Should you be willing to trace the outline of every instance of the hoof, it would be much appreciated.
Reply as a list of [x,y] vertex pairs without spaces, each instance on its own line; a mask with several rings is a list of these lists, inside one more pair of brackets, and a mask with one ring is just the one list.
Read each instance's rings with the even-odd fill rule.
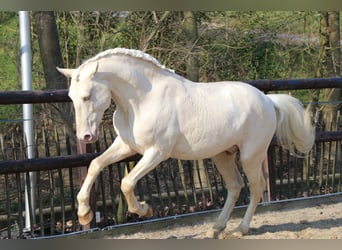
[[153,211],[152,207],[149,206],[146,213],[144,217],[149,217],[153,216]]
[[234,230],[229,232],[225,232],[221,234],[218,238],[221,239],[242,239],[244,235],[246,235],[248,232],[248,228],[245,228],[245,229],[240,225],[239,227]]
[[232,232],[231,232],[229,237],[226,239],[242,239],[244,235],[241,231],[236,230]]
[[238,231],[235,231],[231,232],[223,232],[216,238],[219,239],[242,239],[243,237],[242,233]]
[[215,239],[217,239],[219,234],[219,231],[215,229],[211,228],[213,229],[208,230],[206,234],[206,238]]
[[[149,205],[144,201],[140,203],[141,208],[140,212],[136,212],[138,213],[140,217],[149,217],[153,216],[153,210],[151,206]],[[143,211],[145,210],[147,211],[143,214],[142,210]]]
[[78,219],[80,224],[82,225],[86,225],[90,223],[92,220],[94,215],[93,214],[92,210],[89,210],[86,214],[82,216],[78,215]]

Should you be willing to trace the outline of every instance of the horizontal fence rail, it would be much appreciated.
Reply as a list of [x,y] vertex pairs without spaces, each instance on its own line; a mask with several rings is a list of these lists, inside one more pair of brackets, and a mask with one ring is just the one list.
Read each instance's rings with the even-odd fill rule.
[[[307,79],[276,80],[251,80],[246,82],[263,91],[297,90],[302,89],[311,89],[334,88],[342,88],[342,78],[309,78]],[[70,102],[71,100],[68,96],[68,89],[60,89],[58,90],[45,90],[23,91],[8,91],[0,92],[0,104],[3,105],[17,104],[34,103],[49,103],[66,102]]]
[[[65,167],[72,168],[83,166],[88,166],[92,160],[101,154],[102,152],[98,153],[90,153],[74,155],[60,156],[45,157],[32,159],[16,160],[8,160],[0,161],[0,174],[21,173],[37,171],[48,170],[53,170],[65,168]],[[118,162],[118,163],[130,161],[137,161],[142,157],[138,155],[135,155]]]
[[45,90],[23,91],[6,91],[0,92],[0,105],[22,104],[31,103],[49,103],[66,102],[70,102],[71,100],[68,96],[68,90],[66,89],[61,89],[59,90]]
[[[101,154],[102,152],[97,153],[90,153],[74,155],[60,156],[48,157],[31,159],[17,160],[6,160],[0,161],[0,174],[21,173],[35,171],[48,170],[61,169],[66,167],[64,166],[68,166],[68,168],[73,168],[81,166],[88,166],[92,160]],[[328,131],[326,132],[317,132],[315,142],[342,141],[342,131]],[[124,162],[137,161],[142,157],[138,154],[117,162],[119,163]],[[275,136],[271,143],[271,146],[275,146],[279,144]]]
[[263,91],[270,91],[291,90],[312,89],[335,88],[342,88],[342,78],[338,78],[312,78],[302,79],[280,80],[256,80],[246,81],[246,82]]

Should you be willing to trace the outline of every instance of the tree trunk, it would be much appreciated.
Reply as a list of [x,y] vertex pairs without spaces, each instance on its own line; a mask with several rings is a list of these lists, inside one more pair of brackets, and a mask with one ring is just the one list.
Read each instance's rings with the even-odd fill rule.
[[[327,33],[329,41],[329,47],[325,49],[329,50],[327,61],[327,77],[336,77],[341,75],[341,62],[340,29],[340,14],[336,10],[331,12],[327,12]],[[337,130],[337,112],[340,106],[340,105],[335,103],[341,100],[341,88],[336,88],[332,89],[323,89],[323,99],[331,103],[324,106],[323,111],[323,116],[328,124],[328,129]]]
[[199,79],[199,66],[198,57],[196,54],[196,48],[195,50],[196,43],[198,39],[198,33],[196,17],[193,11],[185,11],[184,14],[183,32],[184,32],[186,40],[185,42],[186,44],[186,48],[188,52],[186,67],[186,74],[188,79],[192,81],[196,81],[196,83]]
[[[339,12],[331,11],[329,12],[321,12],[320,37],[320,56],[319,65],[317,73],[318,77],[341,77],[341,62],[340,29],[340,16]],[[328,103],[321,106],[318,117],[323,121],[319,121],[318,125],[318,129],[337,131],[338,129],[338,112],[341,108],[340,100],[341,100],[341,88],[335,88],[333,89],[323,89],[323,100]],[[327,147],[323,153],[326,155],[330,155],[329,150],[332,152],[341,151],[341,143],[333,143],[330,149]],[[341,154],[339,153],[336,160],[333,155],[330,160],[341,162]],[[317,95],[317,101],[318,99],[318,93]]]
[[[320,33],[320,48],[318,64],[316,75],[318,77],[337,77],[341,75],[341,66],[340,37],[339,12],[321,12]],[[324,123],[329,126],[328,128],[335,130],[337,129],[336,124],[337,116],[337,112],[341,105],[337,103],[341,97],[341,89],[337,88],[338,89],[323,89],[323,101],[331,102],[321,107],[322,113],[322,118],[324,119]],[[319,91],[315,91],[313,97],[313,102],[318,101]]]
[[59,39],[55,17],[53,11],[41,11],[37,12],[34,12],[34,16],[36,24],[36,28],[37,32],[41,58],[43,66],[44,73],[46,84],[47,89],[64,89],[68,87],[68,84],[66,78],[56,70],[56,66],[60,67],[64,67],[63,60],[59,43]]
[[[186,39],[185,44],[187,52],[188,52],[186,66],[186,77],[190,80],[195,82],[199,82],[199,66],[198,57],[196,53],[196,43],[198,39],[198,30],[196,18],[195,14],[191,11],[185,11],[184,14],[183,31]],[[208,187],[203,160],[198,160],[194,165],[194,184],[196,188],[204,188]],[[199,167],[197,172],[196,166],[200,166]],[[197,124],[200,126],[205,124]]]
[[[47,89],[64,89],[68,88],[68,83],[66,78],[56,70],[56,67],[64,67],[63,58],[61,52],[58,33],[55,16],[53,11],[39,11],[33,13],[35,21],[40,51],[40,55],[43,67],[44,75]],[[70,138],[72,138],[73,149],[74,153],[76,148],[75,134],[73,130],[73,113],[70,103],[60,103],[53,105],[49,105],[52,115],[52,119],[56,118],[61,121],[66,127],[66,131]]]

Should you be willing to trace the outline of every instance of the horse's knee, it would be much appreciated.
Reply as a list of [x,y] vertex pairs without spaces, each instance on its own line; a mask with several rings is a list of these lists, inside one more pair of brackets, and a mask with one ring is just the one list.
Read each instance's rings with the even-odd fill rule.
[[127,193],[131,192],[134,188],[134,184],[129,178],[125,177],[124,177],[121,182],[121,189],[123,193]]
[[89,166],[87,175],[96,177],[97,176],[99,171],[98,167],[97,158],[96,158],[92,160]]

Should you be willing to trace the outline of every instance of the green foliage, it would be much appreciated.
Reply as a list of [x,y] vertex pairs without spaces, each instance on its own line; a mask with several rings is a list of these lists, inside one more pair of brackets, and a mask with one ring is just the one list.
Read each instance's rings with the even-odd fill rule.
[[[20,61],[20,45],[19,22],[19,18],[17,12],[0,12],[0,91],[8,91],[21,90],[22,86],[21,84]],[[39,49],[37,40],[33,38],[31,42],[32,52],[32,73],[33,89],[44,89],[43,80],[42,68],[39,55]],[[4,127],[12,126],[16,121],[22,117],[21,105],[0,105],[0,132],[6,128]],[[34,38],[34,32],[31,36]]]
[[12,15],[14,13],[0,12],[0,66],[0,76],[1,90],[12,90],[17,89],[18,85],[18,68],[17,68],[19,61],[18,55],[19,51],[19,42],[18,19],[17,15]]
[[[217,80],[223,80],[227,79],[234,80],[265,79],[280,79],[314,77],[315,67],[316,69],[317,50],[312,43],[306,44],[304,35],[314,36],[315,34],[305,32],[311,24],[317,23],[316,16],[310,17],[310,22],[308,22],[308,13],[280,12],[219,12],[212,15],[211,25],[216,24],[216,28],[211,31],[209,36],[202,36],[201,41],[203,52],[201,55],[202,64],[206,66],[200,70],[207,75],[204,79]],[[317,36],[318,30],[319,29],[315,30]]]
[[55,12],[56,20],[59,32],[60,43],[65,60],[66,67],[75,67],[82,63],[83,60],[92,56],[103,50],[118,46],[117,38],[115,34],[122,23],[118,23],[118,13],[114,11],[99,12],[97,11],[88,12],[76,11],[66,12]]
[[[14,12],[0,12],[0,91],[18,90],[19,86],[18,73],[18,68],[19,60],[18,56],[19,50],[19,42],[18,19],[18,15]],[[15,118],[18,113],[19,109],[18,105],[11,105],[9,106],[0,106],[0,132],[2,131],[7,121]]]

